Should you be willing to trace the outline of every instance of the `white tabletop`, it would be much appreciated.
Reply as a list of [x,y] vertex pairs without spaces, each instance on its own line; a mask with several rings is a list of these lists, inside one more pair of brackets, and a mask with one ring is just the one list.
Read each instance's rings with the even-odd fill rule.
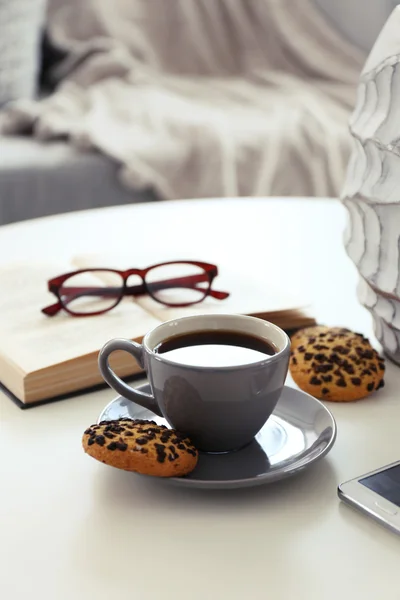
[[[338,437],[330,455],[298,476],[269,486],[225,492],[184,490],[101,465],[82,453],[80,436],[87,425],[97,420],[100,411],[116,394],[109,389],[22,411],[0,392],[0,599],[21,600],[31,597],[46,600],[104,600],[129,598],[133,600],[222,600],[267,599],[275,600],[400,599],[400,586],[397,573],[400,555],[400,538],[337,501],[336,488],[339,482],[399,459],[400,402],[398,396],[399,368],[388,363],[385,389],[361,403],[328,404],[338,423]],[[317,199],[266,199],[180,201],[93,210],[0,227],[0,263],[18,259],[68,258],[74,252],[98,252],[108,242],[115,251],[129,250],[138,267],[169,258],[192,258],[256,269],[264,276],[296,289],[308,288],[314,300],[318,319],[332,325],[345,325],[372,336],[370,317],[356,300],[356,271],[343,250],[342,238],[346,217],[345,209],[336,201]]]

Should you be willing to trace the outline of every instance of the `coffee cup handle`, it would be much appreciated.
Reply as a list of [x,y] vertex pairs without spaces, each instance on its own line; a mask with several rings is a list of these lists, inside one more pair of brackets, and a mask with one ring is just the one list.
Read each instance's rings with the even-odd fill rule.
[[127,399],[151,411],[157,415],[163,417],[159,407],[153,395],[135,389],[126,384],[112,369],[109,363],[109,358],[112,352],[119,350],[127,352],[133,356],[141,368],[144,368],[143,351],[143,346],[127,339],[117,338],[107,342],[100,351],[98,359],[98,363],[101,374],[106,383],[122,396]]

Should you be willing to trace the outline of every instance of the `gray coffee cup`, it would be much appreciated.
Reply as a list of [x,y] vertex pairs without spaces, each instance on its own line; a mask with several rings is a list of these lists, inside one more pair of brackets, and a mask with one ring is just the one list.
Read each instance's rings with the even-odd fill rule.
[[[262,319],[239,315],[213,314],[191,316],[172,320],[158,326],[146,334],[141,345],[126,339],[113,339],[106,343],[99,353],[99,367],[104,380],[122,396],[166,419],[170,426],[188,435],[200,450],[212,452],[224,452],[238,449],[249,443],[263,426],[273,412],[281,394],[287,374],[291,342],[285,332],[275,325]],[[154,351],[160,343],[173,337],[204,330],[233,331],[261,338],[273,344],[278,352],[257,362],[231,367],[204,367],[177,363]],[[129,386],[116,375],[109,365],[110,354],[117,350],[123,350],[131,354],[145,371],[150,383],[152,394],[148,394]]]

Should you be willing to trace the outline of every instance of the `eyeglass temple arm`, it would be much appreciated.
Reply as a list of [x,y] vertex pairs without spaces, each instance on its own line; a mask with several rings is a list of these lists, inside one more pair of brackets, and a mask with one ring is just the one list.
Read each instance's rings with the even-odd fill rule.
[[60,301],[58,302],[53,304],[45,307],[41,309],[42,313],[48,316],[53,316],[57,314],[63,307],[62,303]]
[[[74,287],[67,289],[68,294],[65,294],[64,303],[59,301],[42,309],[42,312],[48,316],[54,316],[62,309],[64,304],[68,304],[73,300],[81,296],[109,296],[118,295],[116,289],[112,287],[108,288],[104,287],[100,288]],[[166,280],[159,282],[152,282],[152,288],[156,290],[161,289],[167,289],[173,287],[195,287],[197,283],[200,283],[208,279],[205,274],[196,275]],[[142,284],[134,286],[128,286],[123,294],[135,296],[147,294],[146,287]],[[208,295],[220,300],[225,299],[229,296],[228,292],[219,291],[210,289]]]

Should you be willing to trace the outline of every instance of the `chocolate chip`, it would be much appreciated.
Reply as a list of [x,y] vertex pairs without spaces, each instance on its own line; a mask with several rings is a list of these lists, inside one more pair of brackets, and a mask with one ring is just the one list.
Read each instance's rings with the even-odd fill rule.
[[134,434],[130,431],[126,432],[125,431],[125,436],[130,437],[132,437]]
[[330,375],[322,375],[321,378],[324,382],[331,382],[333,378],[332,375],[328,374]]
[[357,377],[353,377],[352,379],[351,377],[351,383],[356,386],[360,386],[362,382],[361,378]]
[[314,376],[309,380],[309,383],[312,385],[321,385],[321,380]]
[[359,357],[363,359],[371,359],[375,356],[374,355],[372,350],[366,350],[359,346],[357,346],[356,349],[356,351]]
[[190,448],[187,448],[187,453],[193,456],[196,456],[197,454],[198,453],[194,450]]
[[149,439],[146,437],[141,437],[143,436],[139,437],[135,440],[137,444],[142,445],[144,445],[148,443]]
[[316,338],[314,337],[310,337],[308,341],[310,344],[314,344],[316,340]]
[[375,383],[371,382],[367,384],[367,389],[368,391],[372,391],[374,388],[374,384]]
[[90,446],[94,444],[95,442],[96,441],[92,438],[89,438],[88,442],[88,446]]
[[340,378],[335,381],[337,382],[335,382],[338,387],[347,387],[347,386],[346,382],[344,378]]
[[341,364],[342,360],[338,354],[334,352],[332,352],[329,357],[329,359],[333,362],[337,364]]
[[142,454],[146,454],[148,453],[148,449],[143,447],[141,449],[140,447],[140,451]]
[[186,448],[186,446],[182,443],[178,443],[177,446],[177,448],[181,450],[185,450]]
[[117,449],[117,442],[110,442],[112,443],[108,444],[107,449],[113,451]]
[[375,364],[371,363],[369,366],[369,368],[372,372],[377,373],[377,368]]
[[318,373],[325,373],[330,371],[334,369],[333,365],[332,365],[328,363],[325,364],[315,365],[314,370]]
[[163,463],[165,460],[167,456],[166,452],[165,451],[165,445],[157,443],[156,442],[155,447],[157,455],[157,461],[161,463]]
[[109,431],[105,431],[103,435],[109,439],[113,439],[115,436],[114,434]]
[[321,392],[323,393],[321,394],[327,395],[325,394],[329,393],[329,389],[325,387],[323,388],[322,388]]
[[297,359],[294,357],[293,356],[291,360],[293,365],[297,365]]
[[351,365],[348,361],[344,361],[342,367],[347,374],[353,375],[355,372],[353,365]]
[[125,430],[125,428],[121,426],[116,426],[114,425],[109,428],[107,428],[107,431],[109,431],[113,433],[123,433]]
[[186,435],[176,431],[173,431],[175,437],[172,439],[171,440],[172,443],[178,443],[179,441],[183,441],[187,440]]
[[317,353],[316,355],[315,353],[314,359],[319,362],[323,362],[327,360],[327,355],[326,355],[323,353]]
[[337,377],[342,377],[343,375],[340,369],[338,367],[333,373],[333,374],[339,376]]
[[377,389],[383,388],[385,384],[383,378],[378,384],[376,389],[379,390]]
[[167,433],[163,433],[161,436],[160,441],[163,443],[167,443],[169,441],[171,434]]
[[95,441],[98,445],[103,446],[104,446],[106,440],[105,439],[103,435],[98,435],[100,436],[96,436]]
[[314,347],[315,349],[320,351],[321,350],[329,350],[329,347],[325,345],[321,344],[316,344]]
[[117,441],[119,442],[116,442],[116,448],[121,451],[126,451],[128,447],[129,446],[125,443],[121,441]]
[[361,373],[362,377],[364,375],[366,375],[370,376],[372,374],[370,370],[368,369],[364,369]]
[[93,429],[91,428],[89,428],[85,430],[84,433],[88,435],[89,433],[90,435],[93,434]]
[[156,425],[156,422],[154,421],[145,420],[139,419],[137,419],[133,422],[136,424],[144,424],[148,425],[153,424],[151,425]]
[[171,445],[169,445],[168,448],[171,452],[175,453],[176,451],[175,446]]
[[307,350],[306,349],[303,345],[299,345],[301,346],[298,346],[297,350],[302,353],[303,353]]
[[304,359],[307,361],[311,360],[314,355],[313,353],[307,352],[306,354],[305,352]]
[[322,332],[319,334],[319,337],[323,338],[321,337],[325,337],[329,334]]
[[342,345],[338,345],[334,347],[331,349],[339,354],[341,354],[345,355],[349,354],[350,350],[344,346]]

